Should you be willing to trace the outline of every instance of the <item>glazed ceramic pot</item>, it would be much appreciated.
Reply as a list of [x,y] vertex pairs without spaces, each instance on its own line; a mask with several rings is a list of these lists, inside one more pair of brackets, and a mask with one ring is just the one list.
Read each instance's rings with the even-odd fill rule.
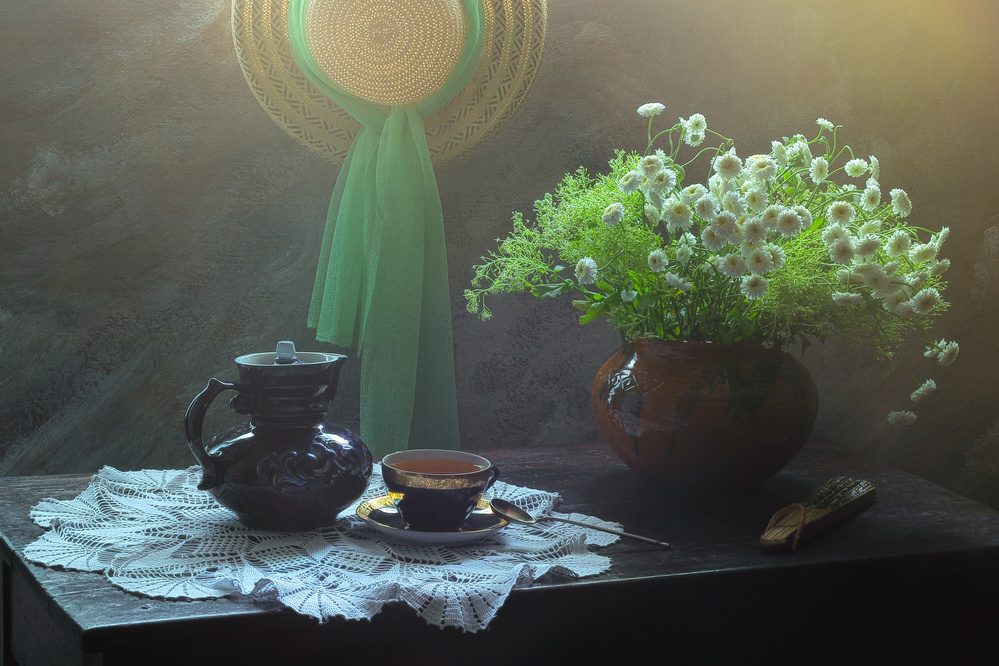
[[[372,471],[372,455],[360,437],[345,428],[323,420],[335,395],[343,355],[314,352],[295,352],[293,343],[281,342],[276,351],[243,355],[235,359],[239,373],[239,382],[231,383],[212,378],[190,405],[184,424],[190,449],[203,468],[199,489],[211,491],[220,503],[234,511],[245,525],[255,528],[288,531],[307,530],[334,524],[340,511],[359,497],[366,488]],[[213,400],[225,391],[236,391],[229,404],[233,411],[249,417],[248,421],[216,435],[206,447],[201,434],[204,417]]]
[[641,337],[625,345],[599,369],[590,397],[598,428],[614,451],[635,471],[669,489],[680,491],[713,491],[754,486],[779,471],[798,453],[811,433],[818,411],[817,389],[808,370],[790,354],[749,342],[736,344],[671,342]]

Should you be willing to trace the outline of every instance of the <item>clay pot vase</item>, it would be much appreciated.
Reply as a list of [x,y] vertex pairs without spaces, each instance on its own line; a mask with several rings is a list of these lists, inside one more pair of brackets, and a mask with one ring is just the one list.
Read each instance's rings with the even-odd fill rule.
[[598,428],[614,451],[635,471],[665,488],[682,492],[727,490],[754,487],[783,468],[800,450],[812,431],[818,409],[817,390],[809,371],[790,354],[749,342],[736,344],[672,342],[643,337],[625,345],[598,370],[590,397]]

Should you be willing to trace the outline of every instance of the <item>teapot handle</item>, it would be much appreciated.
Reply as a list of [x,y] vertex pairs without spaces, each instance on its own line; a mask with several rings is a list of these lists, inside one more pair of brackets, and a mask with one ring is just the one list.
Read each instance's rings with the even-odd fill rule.
[[[209,455],[202,439],[202,431],[203,421],[209,407],[215,398],[225,390],[236,390],[245,398],[253,398],[249,394],[249,389],[245,385],[226,382],[211,377],[205,389],[194,398],[187,411],[185,418],[185,431],[189,447],[197,460],[201,464],[203,475],[197,489],[204,490],[209,489],[218,484],[217,471],[213,458]],[[233,400],[234,411],[245,412],[236,409],[237,398]]]

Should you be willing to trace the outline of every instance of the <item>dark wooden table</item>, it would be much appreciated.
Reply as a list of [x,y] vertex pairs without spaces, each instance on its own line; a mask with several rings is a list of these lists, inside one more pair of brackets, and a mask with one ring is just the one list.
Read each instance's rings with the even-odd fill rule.
[[[582,512],[623,523],[626,530],[672,542],[671,552],[626,539],[603,549],[613,562],[611,570],[595,578],[573,580],[551,574],[527,589],[515,590],[488,630],[474,634],[428,626],[404,605],[392,604],[372,621],[333,620],[325,624],[292,613],[272,599],[248,597],[188,602],[158,601],[129,594],[111,586],[101,575],[54,570],[26,563],[19,554],[44,531],[29,521],[28,509],[42,497],[72,498],[86,487],[87,476],[20,477],[0,479],[0,547],[3,557],[2,593],[3,663],[33,664],[356,663],[567,663],[578,655],[620,664],[633,660],[679,663],[841,663],[848,660],[887,663],[999,663],[999,513],[910,474],[874,467],[814,437],[796,460],[759,489],[733,497],[670,498],[641,481],[601,444],[558,448],[483,452],[501,468],[504,481],[563,493],[561,510]],[[756,543],[772,512],[801,499],[839,473],[869,480],[877,486],[877,501],[869,510],[802,545],[797,553],[779,556],[760,554]]]

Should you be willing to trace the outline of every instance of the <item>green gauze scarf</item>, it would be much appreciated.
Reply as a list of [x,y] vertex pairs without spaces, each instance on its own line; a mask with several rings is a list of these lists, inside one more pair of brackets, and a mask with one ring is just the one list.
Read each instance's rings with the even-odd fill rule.
[[479,0],[463,0],[466,30],[464,49],[456,67],[438,90],[415,105],[392,107],[363,100],[337,87],[324,75],[312,57],[306,41],[305,18],[308,0],[290,0],[288,15],[289,41],[294,58],[309,80],[363,126],[355,138],[338,175],[331,200],[308,319],[319,340],[357,349],[361,357],[360,435],[376,457],[405,448],[459,448],[450,305],[442,209],[422,121],[447,105],[467,84],[479,66],[483,42],[483,11]]

